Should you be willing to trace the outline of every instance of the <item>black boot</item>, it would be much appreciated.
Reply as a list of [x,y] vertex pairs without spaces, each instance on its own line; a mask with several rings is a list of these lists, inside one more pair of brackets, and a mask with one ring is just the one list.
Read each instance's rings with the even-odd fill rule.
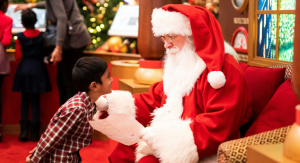
[[31,130],[30,141],[39,141],[40,138],[39,133],[40,127],[40,123],[31,123]]
[[[0,142],[2,142],[2,124],[0,124]],[[1,117],[1,113],[0,115]]]
[[20,122],[20,126],[21,132],[19,136],[19,140],[22,141],[28,141],[29,131],[29,127],[30,121],[28,120],[21,120]]

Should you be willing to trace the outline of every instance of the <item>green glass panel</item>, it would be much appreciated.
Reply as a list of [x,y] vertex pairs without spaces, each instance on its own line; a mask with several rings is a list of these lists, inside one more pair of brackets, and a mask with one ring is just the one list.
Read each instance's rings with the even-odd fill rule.
[[279,60],[292,62],[293,60],[294,48],[293,44],[294,40],[294,36],[295,20],[295,15],[293,14],[284,14],[280,15],[280,23],[279,42]]
[[277,0],[258,0],[258,10],[277,10]]
[[276,53],[276,31],[277,15],[275,14],[259,14],[258,17],[258,34],[257,39],[258,37],[257,46],[257,56],[267,58],[275,59]]
[[296,0],[280,0],[280,10],[295,10],[296,8]]

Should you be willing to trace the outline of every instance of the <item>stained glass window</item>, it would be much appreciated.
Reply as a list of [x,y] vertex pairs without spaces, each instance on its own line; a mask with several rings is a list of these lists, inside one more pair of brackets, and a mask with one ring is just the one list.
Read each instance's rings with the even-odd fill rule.
[[280,0],[280,10],[295,10],[296,8],[296,0]]
[[293,14],[295,9],[296,4],[296,0],[258,0],[258,4],[257,21],[257,56],[265,58],[275,59],[279,60],[292,62],[294,51],[293,43],[294,39],[295,15]]
[[277,10],[277,0],[258,0],[258,10]]
[[258,17],[258,37],[257,44],[258,42],[257,49],[257,56],[267,58],[275,59],[276,51],[276,29],[277,15],[275,14],[259,14]]
[[293,44],[294,40],[294,35],[295,19],[295,15],[293,14],[284,14],[280,15],[280,23],[279,42],[279,60],[288,61],[292,61],[294,50]]

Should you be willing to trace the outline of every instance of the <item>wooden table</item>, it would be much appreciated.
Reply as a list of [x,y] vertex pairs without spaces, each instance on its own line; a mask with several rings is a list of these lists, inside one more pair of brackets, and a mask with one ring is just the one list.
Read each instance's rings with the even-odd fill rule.
[[125,90],[131,92],[132,94],[139,93],[148,92],[150,85],[138,84],[134,83],[133,79],[120,79],[119,82],[119,90]]
[[296,162],[289,160],[285,157],[283,155],[283,143],[279,144],[265,145],[252,145],[247,147],[247,163],[296,163]]

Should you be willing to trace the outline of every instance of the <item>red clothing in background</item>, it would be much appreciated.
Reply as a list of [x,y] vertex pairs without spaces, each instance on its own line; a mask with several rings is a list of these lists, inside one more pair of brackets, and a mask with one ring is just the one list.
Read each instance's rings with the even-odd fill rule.
[[[35,29],[27,29],[23,32],[26,37],[31,38],[37,37],[40,33],[40,31]],[[17,38],[15,46],[15,59],[18,60],[22,58],[22,51],[20,42],[19,42]]]
[[12,27],[12,18],[11,18],[7,16],[1,11],[0,12],[0,36],[1,44],[2,42],[3,46],[7,46],[11,43],[12,35],[11,29]]

